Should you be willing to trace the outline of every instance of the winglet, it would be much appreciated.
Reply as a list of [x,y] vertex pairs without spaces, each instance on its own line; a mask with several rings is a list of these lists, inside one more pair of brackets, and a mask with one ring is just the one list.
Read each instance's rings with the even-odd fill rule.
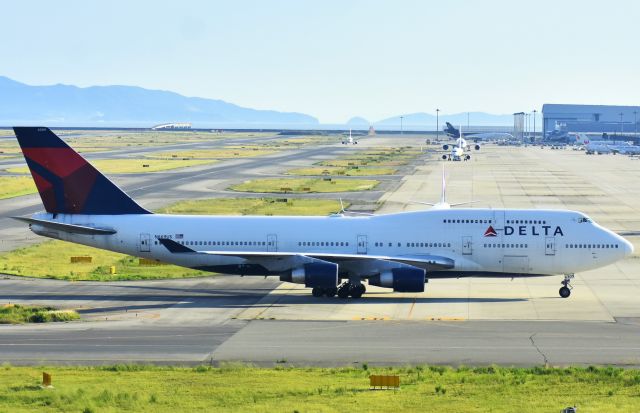
[[166,248],[172,253],[192,253],[196,252],[196,251],[185,246],[173,240],[166,238],[159,238],[158,241]]

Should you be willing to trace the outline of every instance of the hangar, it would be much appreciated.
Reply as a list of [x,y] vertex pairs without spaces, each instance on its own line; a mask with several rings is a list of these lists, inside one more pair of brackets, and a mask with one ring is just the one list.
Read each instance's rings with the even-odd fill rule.
[[640,119],[640,106],[587,105],[561,104],[544,104],[542,109],[543,115],[543,133],[545,138],[554,131],[577,132],[603,132],[619,134],[637,134],[638,130],[638,122]]

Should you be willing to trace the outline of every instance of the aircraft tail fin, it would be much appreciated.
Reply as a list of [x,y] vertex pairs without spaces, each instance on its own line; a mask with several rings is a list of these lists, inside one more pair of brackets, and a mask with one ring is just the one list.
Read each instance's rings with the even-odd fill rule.
[[45,208],[47,212],[57,214],[118,215],[127,214],[149,214],[150,212],[140,206],[131,198],[88,162],[48,128],[44,127],[13,127],[14,131]]
[[576,135],[576,139],[577,143],[579,143],[583,145],[587,145],[591,142],[590,141],[587,135],[583,133],[579,133],[577,134]]

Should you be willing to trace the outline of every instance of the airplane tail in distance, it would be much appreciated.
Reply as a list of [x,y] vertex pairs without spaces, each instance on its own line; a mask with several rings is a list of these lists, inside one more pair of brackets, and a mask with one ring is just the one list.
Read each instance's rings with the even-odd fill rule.
[[47,212],[57,214],[123,215],[121,214],[149,214],[150,212],[144,209],[56,135],[47,127],[13,127],[14,131],[43,203]]
[[579,143],[583,145],[587,145],[591,142],[590,141],[587,135],[583,133],[580,133],[576,134],[576,142]]

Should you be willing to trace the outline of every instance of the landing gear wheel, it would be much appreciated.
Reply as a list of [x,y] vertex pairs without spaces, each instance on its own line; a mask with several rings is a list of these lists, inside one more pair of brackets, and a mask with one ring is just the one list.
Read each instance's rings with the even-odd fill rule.
[[334,287],[335,288],[329,288],[325,290],[325,295],[330,298],[336,296],[338,289]]
[[318,287],[314,287],[312,290],[312,295],[315,297],[321,297],[324,295],[325,291],[323,288]]
[[349,297],[349,284],[342,284],[337,290],[337,296],[342,299],[345,299]]
[[355,285],[351,284],[349,290],[349,294],[350,294],[352,298],[357,299],[361,297],[364,291],[362,290],[361,285]]
[[562,298],[566,298],[570,296],[572,287],[570,283],[571,279],[575,278],[574,277],[574,274],[565,274],[564,279],[561,283],[564,286],[560,288],[559,293]]

